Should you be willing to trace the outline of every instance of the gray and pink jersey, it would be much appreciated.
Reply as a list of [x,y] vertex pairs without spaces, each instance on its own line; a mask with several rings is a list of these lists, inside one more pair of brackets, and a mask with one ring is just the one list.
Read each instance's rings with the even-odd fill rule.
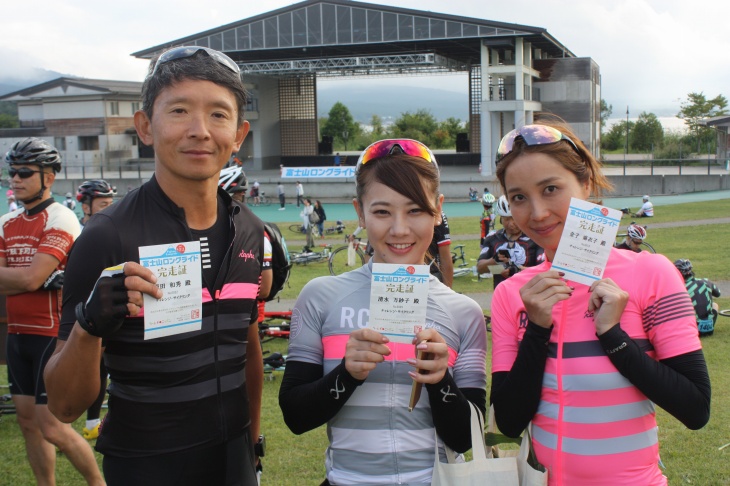
[[[431,484],[435,435],[431,410],[425,392],[412,413],[408,411],[412,380],[408,374],[412,367],[405,362],[416,354],[413,344],[389,343],[392,353],[370,373],[364,384],[359,387],[327,426],[330,443],[326,455],[327,477],[332,484]],[[371,279],[371,264],[336,277],[321,277],[309,282],[302,291],[293,310],[288,360],[323,365],[325,375],[342,362],[350,332],[368,326]],[[482,309],[475,301],[448,288],[432,276],[429,282],[426,327],[436,328],[449,347],[449,370],[458,388],[486,388],[486,331]]]

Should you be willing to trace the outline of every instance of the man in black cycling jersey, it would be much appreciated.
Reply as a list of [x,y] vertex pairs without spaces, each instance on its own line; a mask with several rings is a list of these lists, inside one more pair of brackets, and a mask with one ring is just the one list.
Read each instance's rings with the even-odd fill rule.
[[[232,153],[237,153],[250,128],[243,115],[247,96],[237,63],[222,53],[202,46],[182,46],[167,50],[151,61],[142,89],[143,110],[135,112],[134,123],[141,142],[155,148],[155,174],[138,189],[91,219],[70,253],[64,285],[59,342],[47,369],[49,409],[64,422],[74,421],[97,396],[99,388],[99,361],[103,355],[110,376],[109,411],[102,424],[96,448],[103,456],[104,475],[109,485],[257,485],[254,443],[264,444],[258,433],[263,375],[263,360],[258,335],[256,303],[264,251],[264,225],[246,205],[234,201],[219,185],[220,173]],[[201,286],[201,294],[179,302],[191,307],[191,325],[161,337],[147,332],[159,323],[146,318],[145,301],[174,300],[176,287]],[[156,273],[139,263],[143,247],[168,246]],[[174,273],[181,279],[158,289],[158,276]],[[199,250],[186,254],[186,247],[199,242]],[[175,321],[170,328],[188,323]]]
[[706,279],[699,279],[695,278],[691,262],[687,259],[679,259],[674,262],[675,267],[680,271],[685,281],[685,285],[694,306],[698,325],[698,331],[700,336],[708,336],[713,334],[714,330],[714,326],[717,320],[719,307],[717,303],[713,302],[713,297],[717,298],[721,296],[719,288],[712,282]]
[[452,257],[450,248],[451,248],[450,232],[447,218],[445,212],[441,211],[441,223],[434,227],[434,234],[428,250],[428,254],[432,260],[430,269],[430,273],[434,275],[443,283],[449,287],[453,286],[453,276],[454,270]]
[[622,243],[616,246],[616,248],[638,252],[642,252],[641,245],[647,236],[647,232],[645,228],[632,222],[627,229],[627,235]]

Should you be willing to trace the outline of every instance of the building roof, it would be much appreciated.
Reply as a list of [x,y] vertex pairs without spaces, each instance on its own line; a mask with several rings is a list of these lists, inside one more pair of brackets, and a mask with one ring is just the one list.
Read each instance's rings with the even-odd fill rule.
[[62,77],[39,84],[0,96],[0,100],[7,101],[21,101],[45,97],[99,94],[115,94],[134,95],[139,96],[141,92],[142,83],[133,81],[102,80],[68,77]]
[[555,39],[543,28],[346,0],[307,0],[280,9],[177,39],[133,53],[135,57],[148,59],[168,48],[181,45],[198,45],[223,51],[244,67],[249,63],[293,61],[308,59],[345,58],[353,56],[382,56],[421,53],[433,53],[460,65],[460,70],[467,66],[481,63],[481,44],[485,43],[496,50],[513,48],[515,38],[521,37],[543,51],[546,57],[576,57],[573,53]]

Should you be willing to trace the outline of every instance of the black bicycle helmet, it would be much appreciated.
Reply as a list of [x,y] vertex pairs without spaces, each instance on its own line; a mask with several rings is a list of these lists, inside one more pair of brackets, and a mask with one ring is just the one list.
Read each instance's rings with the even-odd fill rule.
[[693,274],[691,261],[687,259],[679,259],[674,262],[675,267],[677,268],[684,277],[692,276]]
[[57,149],[44,140],[33,137],[29,137],[14,144],[5,156],[5,160],[10,166],[18,164],[29,164],[38,165],[42,167],[50,167],[56,172],[61,172],[61,156]]
[[76,198],[81,203],[89,204],[94,198],[101,197],[112,197],[116,195],[116,188],[112,186],[106,181],[102,179],[97,179],[95,180],[89,180],[82,183],[78,188]]

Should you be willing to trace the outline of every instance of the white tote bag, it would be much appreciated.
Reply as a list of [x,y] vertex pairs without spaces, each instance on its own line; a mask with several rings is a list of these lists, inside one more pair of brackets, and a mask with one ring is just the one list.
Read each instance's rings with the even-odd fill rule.
[[[548,474],[544,466],[539,464],[536,457],[532,446],[531,433],[531,422],[523,433],[520,445],[520,449],[502,450],[496,445],[488,448],[488,457],[493,457],[506,458],[513,457],[516,459],[520,486],[547,486],[548,482]],[[487,428],[487,436],[498,436],[498,431],[494,416],[494,407],[490,406]],[[490,439],[486,442],[492,442]]]
[[354,267],[356,262],[356,250],[355,250],[353,242],[349,242],[348,244],[347,251],[347,263],[348,267]]
[[484,442],[484,434],[482,413],[470,402],[471,414],[471,429],[473,461],[457,463],[455,458],[456,454],[444,444],[448,463],[440,463],[438,451],[438,440],[436,444],[436,456],[433,471],[432,486],[480,486],[484,485],[495,486],[519,486],[519,478],[516,457],[496,458],[488,458]]

